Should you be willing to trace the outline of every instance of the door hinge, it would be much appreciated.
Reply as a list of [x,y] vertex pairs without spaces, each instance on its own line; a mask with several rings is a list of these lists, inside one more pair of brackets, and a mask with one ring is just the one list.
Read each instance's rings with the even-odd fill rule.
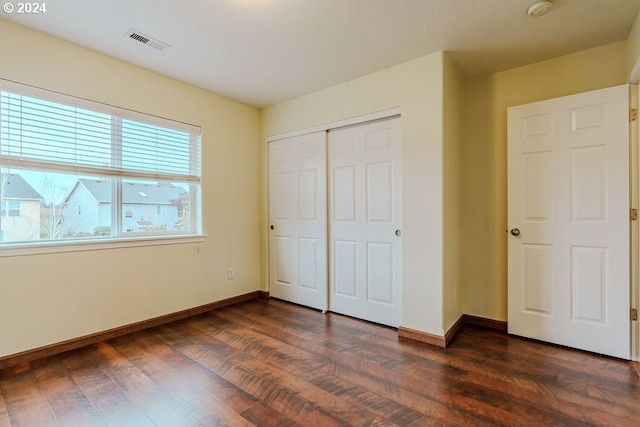
[[632,308],[630,314],[631,321],[637,321],[638,319],[638,310],[634,308]]
[[638,210],[634,208],[631,208],[630,211],[630,221],[637,221],[638,219]]
[[629,110],[629,122],[632,122],[638,119],[638,109],[636,108],[632,108],[630,109]]

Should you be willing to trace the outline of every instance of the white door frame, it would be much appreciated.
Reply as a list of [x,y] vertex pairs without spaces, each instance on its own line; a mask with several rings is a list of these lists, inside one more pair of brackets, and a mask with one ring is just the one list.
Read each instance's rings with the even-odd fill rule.
[[266,138],[267,143],[278,140],[301,135],[322,131],[327,131],[341,127],[349,126],[382,119],[390,118],[396,116],[402,116],[402,108],[398,107],[389,109],[350,118],[335,121],[311,127],[285,133],[268,136]]
[[[640,226],[639,221],[631,221],[630,236],[630,276],[631,280],[630,293],[630,298],[631,308],[638,310],[640,307],[640,293],[639,276],[640,254]],[[630,122],[630,208],[638,210],[639,208],[640,198],[638,193],[640,190],[640,178],[639,170],[640,166],[639,133],[640,129],[638,120]],[[631,360],[636,361],[640,361],[640,329],[638,321],[631,321]],[[636,83],[630,85],[629,103],[631,109],[638,109],[640,96],[640,86]],[[640,78],[640,74],[636,77]]]
[[[631,179],[630,188],[631,195],[630,200],[630,207],[634,209],[640,209],[640,199],[639,195],[640,187],[640,127],[639,120],[631,121],[630,128],[630,175]],[[639,221],[631,221],[631,252],[630,256],[631,266],[631,291],[630,295],[631,299],[631,307],[640,311],[640,226]],[[628,77],[628,81],[630,85],[629,104],[632,109],[640,109],[640,58],[638,58],[632,68]],[[631,359],[635,361],[640,361],[640,321],[631,322]]]

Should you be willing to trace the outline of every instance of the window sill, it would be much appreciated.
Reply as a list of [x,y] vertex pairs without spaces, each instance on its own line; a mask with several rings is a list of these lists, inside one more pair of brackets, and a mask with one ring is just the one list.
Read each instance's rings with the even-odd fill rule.
[[204,241],[206,237],[205,235],[187,235],[177,237],[173,236],[151,237],[142,237],[98,240],[84,241],[77,240],[73,241],[36,243],[9,245],[0,248],[0,258],[5,257],[57,253],[125,248],[134,247],[182,244],[191,243],[200,243]]

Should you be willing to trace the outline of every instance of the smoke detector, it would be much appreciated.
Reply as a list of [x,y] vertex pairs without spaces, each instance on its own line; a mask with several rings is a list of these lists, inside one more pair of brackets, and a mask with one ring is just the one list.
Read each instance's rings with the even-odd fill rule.
[[553,2],[550,0],[543,0],[545,1],[540,1],[533,4],[529,7],[527,12],[529,16],[534,17],[538,17],[543,15],[547,13],[553,6]]
[[124,34],[133,40],[154,48],[160,51],[162,51],[166,48],[171,46],[158,40],[143,33],[134,29],[130,29]]

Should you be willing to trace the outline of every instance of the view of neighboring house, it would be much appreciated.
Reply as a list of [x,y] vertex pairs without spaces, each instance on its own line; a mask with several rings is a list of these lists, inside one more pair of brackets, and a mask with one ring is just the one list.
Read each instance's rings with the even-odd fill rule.
[[18,174],[0,174],[0,241],[17,241],[36,240],[40,239],[41,210],[42,196]]
[[[165,184],[122,183],[123,210],[122,215],[122,232],[140,232],[158,230],[173,230],[180,229],[188,217],[187,210],[183,203],[186,190],[181,187]],[[79,179],[65,201],[64,217],[63,226],[66,234],[73,235],[100,234],[100,230],[105,231],[109,229],[111,224],[112,196],[112,182],[108,180]]]

